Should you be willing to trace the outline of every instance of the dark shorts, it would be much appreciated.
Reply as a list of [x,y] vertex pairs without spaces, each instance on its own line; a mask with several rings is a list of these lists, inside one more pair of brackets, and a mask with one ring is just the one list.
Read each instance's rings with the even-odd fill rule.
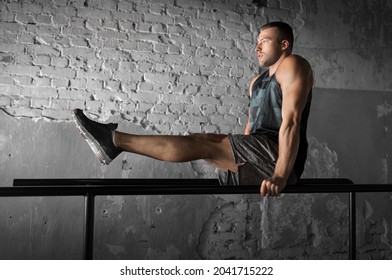
[[[263,180],[272,176],[274,172],[276,162],[278,155],[278,144],[272,139],[265,135],[260,135],[254,134],[252,135],[228,135],[232,148],[236,163],[241,164],[238,168],[238,172],[233,172],[229,171],[227,172],[219,171],[219,180],[221,185],[261,185]],[[297,181],[297,177],[293,171],[288,180],[287,184],[295,184]]]

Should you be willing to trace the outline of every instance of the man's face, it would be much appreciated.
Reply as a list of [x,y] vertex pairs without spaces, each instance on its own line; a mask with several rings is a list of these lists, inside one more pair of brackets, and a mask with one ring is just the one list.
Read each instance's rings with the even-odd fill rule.
[[272,27],[260,31],[257,44],[256,49],[255,49],[258,55],[258,61],[260,67],[268,67],[272,65],[277,62],[280,57],[282,53],[281,47],[278,41],[278,30],[276,27]]

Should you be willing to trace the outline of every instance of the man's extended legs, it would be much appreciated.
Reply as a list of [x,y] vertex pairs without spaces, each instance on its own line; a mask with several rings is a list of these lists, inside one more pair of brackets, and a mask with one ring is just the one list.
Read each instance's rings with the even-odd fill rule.
[[215,134],[197,134],[186,136],[176,136],[134,135],[116,131],[117,124],[104,124],[98,123],[87,118],[80,109],[73,110],[73,117],[77,127],[92,149],[98,158],[103,163],[108,164],[123,151],[134,153],[165,161],[176,162],[184,162],[202,159],[222,170],[229,170],[237,172],[238,165],[235,162],[234,157],[229,139],[227,135]]

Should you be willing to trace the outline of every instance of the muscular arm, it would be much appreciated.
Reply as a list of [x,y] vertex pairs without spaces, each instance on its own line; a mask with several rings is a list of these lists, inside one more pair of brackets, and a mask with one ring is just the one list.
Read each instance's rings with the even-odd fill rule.
[[310,66],[306,60],[298,56],[291,55],[283,61],[276,72],[276,78],[281,87],[283,96],[282,101],[282,124],[279,131],[279,149],[278,158],[273,176],[263,181],[261,187],[261,194],[266,195],[278,195],[285,186],[288,178],[294,166],[298,151],[300,138],[299,131],[301,119],[301,115],[306,105],[308,94],[313,83],[313,78]]
[[[250,133],[250,116],[248,112],[248,118],[247,123],[246,125],[244,134],[247,135],[251,134]],[[249,89],[249,95],[251,98],[252,94],[252,91],[254,82],[255,82],[260,75],[258,75],[254,77],[251,81]]]

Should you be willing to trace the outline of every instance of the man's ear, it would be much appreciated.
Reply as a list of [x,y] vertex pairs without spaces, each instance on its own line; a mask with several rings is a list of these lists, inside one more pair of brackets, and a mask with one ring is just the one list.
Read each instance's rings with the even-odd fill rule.
[[288,49],[290,44],[289,44],[288,40],[283,40],[281,44],[282,49],[283,51]]

